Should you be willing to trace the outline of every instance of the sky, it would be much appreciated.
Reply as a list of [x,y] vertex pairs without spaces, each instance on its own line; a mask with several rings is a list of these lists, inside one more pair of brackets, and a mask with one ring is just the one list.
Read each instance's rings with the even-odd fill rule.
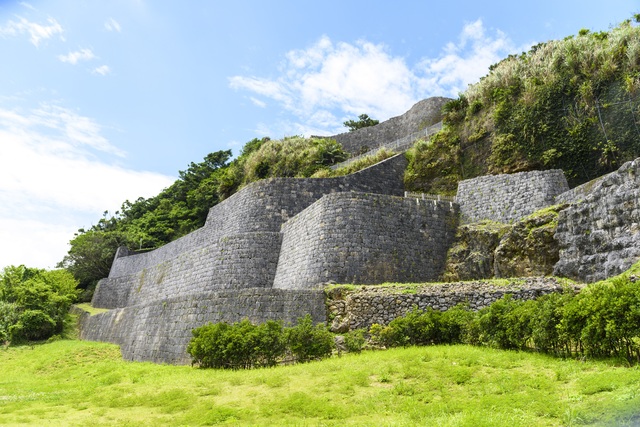
[[533,44],[576,34],[582,27],[593,31],[607,30],[640,11],[640,1],[540,0],[536,2],[498,1],[426,1],[326,0],[313,2],[297,0],[197,0],[180,2],[163,0],[86,0],[0,1],[0,267],[23,264],[31,267],[52,268],[64,257],[76,230],[96,224],[105,211],[116,212],[124,201],[153,196],[172,183],[191,162],[200,162],[208,153],[231,149],[235,156],[249,139],[267,136],[276,139],[293,135],[331,135],[346,131],[342,123],[363,113],[381,121],[402,114],[418,101],[433,96],[455,97],[488,72],[488,67],[508,55],[525,51]]

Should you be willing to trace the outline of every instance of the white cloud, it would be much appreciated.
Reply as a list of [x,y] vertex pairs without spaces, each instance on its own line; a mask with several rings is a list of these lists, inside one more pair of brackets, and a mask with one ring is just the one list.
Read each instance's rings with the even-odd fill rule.
[[113,18],[109,18],[104,24],[105,28],[109,31],[114,31],[120,33],[121,31],[121,27],[119,23],[114,19]]
[[0,27],[0,36],[7,37],[16,37],[23,34],[27,34],[30,36],[29,40],[34,46],[38,47],[41,41],[49,39],[58,34],[62,35],[63,31],[64,31],[61,25],[53,18],[47,18],[48,25],[31,22],[20,16],[16,16],[17,21],[11,20],[4,25]]
[[335,43],[325,35],[309,48],[291,51],[286,54],[280,77],[271,79],[254,76],[234,76],[229,79],[230,88],[245,90],[256,95],[249,97],[254,104],[261,105],[261,97],[273,99],[297,118],[294,122],[258,126],[257,133],[262,134],[266,131],[275,130],[276,134],[294,132],[307,134],[344,131],[340,123],[364,113],[382,121],[403,113],[419,100],[431,96],[454,96],[488,72],[488,67],[507,55],[518,51],[506,35],[498,30],[489,35],[480,19],[464,26],[457,41],[447,44],[439,56],[432,58],[422,58],[411,66],[404,57],[393,56],[386,45],[375,44],[362,40],[352,44],[341,42]]
[[30,4],[26,2],[20,2],[19,4],[24,7],[33,11],[36,11],[35,7],[34,7]]
[[111,71],[110,67],[106,65],[102,65],[93,69],[92,72],[94,74],[98,74],[104,76],[105,76],[111,72]]
[[97,58],[94,54],[91,49],[81,49],[75,52],[71,52],[66,55],[59,55],[58,58],[60,61],[74,65],[81,61],[86,61],[91,60]]
[[413,96],[418,82],[402,58],[393,58],[386,51],[386,47],[362,41],[355,44],[341,43],[334,44],[326,35],[308,49],[291,51],[286,56],[283,73],[279,79],[273,80],[256,77],[235,76],[230,79],[230,87],[237,89],[243,89],[279,102],[282,106],[305,121],[294,125],[292,128],[309,132],[319,127],[332,126],[337,129],[335,120],[327,124],[326,117],[335,118],[334,110],[340,110],[342,115],[356,116],[365,112],[372,116],[385,119],[412,105],[417,99]]
[[90,118],[82,116],[62,107],[48,105],[27,113],[0,109],[0,209],[0,241],[12,243],[0,246],[0,266],[23,263],[35,267],[53,267],[64,255],[68,249],[67,244],[79,227],[87,227],[96,222],[104,210],[117,211],[123,201],[152,196],[173,182],[174,178],[150,172],[130,170],[101,159],[96,153],[123,155],[122,151],[111,145],[107,139],[100,135],[100,127]]
[[267,105],[266,102],[265,102],[254,97],[250,97],[250,101],[251,100],[253,104],[261,108],[266,108]]
[[423,83],[425,90],[432,92],[438,92],[448,96],[456,96],[465,90],[469,84],[477,82],[480,78],[488,73],[489,66],[497,62],[509,54],[525,50],[531,45],[516,47],[508,37],[501,30],[496,30],[494,35],[488,35],[481,20],[477,20],[464,26],[457,43],[448,43],[439,57],[435,58],[426,58],[418,65],[418,70],[424,77]]

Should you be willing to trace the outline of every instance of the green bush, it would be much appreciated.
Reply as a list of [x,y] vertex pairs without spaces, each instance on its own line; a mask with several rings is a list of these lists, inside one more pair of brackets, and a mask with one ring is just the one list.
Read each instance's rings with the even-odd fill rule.
[[55,270],[49,271],[21,266],[7,266],[0,274],[0,341],[18,342],[28,340],[42,340],[62,332],[70,305],[76,300],[78,293],[76,287],[78,283],[67,270]]
[[40,310],[26,310],[19,314],[17,322],[9,327],[10,342],[16,342],[42,340],[46,339],[52,336],[57,329],[55,321],[46,313]]
[[425,310],[421,310],[416,307],[404,316],[395,319],[385,327],[374,325],[370,331],[374,341],[378,344],[387,347],[414,345],[449,344],[462,342],[470,321],[474,314],[460,305],[443,312],[435,310],[429,307]]
[[288,346],[291,352],[297,361],[303,363],[308,361],[321,359],[330,356],[335,345],[333,336],[324,324],[318,324],[314,326],[311,316],[308,313],[305,317],[299,318],[296,325],[286,329],[286,334]]
[[284,356],[286,349],[284,331],[281,322],[271,321],[258,325],[252,324],[247,318],[239,322],[231,324],[224,322],[213,324],[208,324],[192,331],[193,337],[187,348],[187,352],[192,356],[193,362],[204,368],[228,368],[235,369],[256,367],[273,366]]
[[192,331],[193,337],[187,347],[187,352],[191,355],[193,363],[205,368],[219,368],[242,369],[273,366],[282,361],[287,353],[291,353],[297,362],[305,362],[326,357],[330,355],[334,346],[333,336],[322,323],[314,326],[310,314],[299,319],[296,326],[284,328],[281,322],[271,320],[258,325],[253,324],[247,319],[231,324],[224,322],[207,324]]
[[0,300],[0,344],[10,341],[9,328],[17,323],[19,318],[19,307],[16,303],[11,303]]
[[344,336],[344,342],[347,352],[352,353],[360,353],[364,347],[366,343],[365,332],[363,329],[358,329],[347,332]]

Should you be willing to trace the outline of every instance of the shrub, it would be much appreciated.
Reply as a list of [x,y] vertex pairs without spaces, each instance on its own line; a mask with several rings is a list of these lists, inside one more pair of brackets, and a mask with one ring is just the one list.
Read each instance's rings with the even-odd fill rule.
[[14,303],[5,302],[0,300],[0,344],[10,341],[9,328],[17,323],[19,318],[18,305]]
[[192,356],[193,362],[204,368],[230,368],[235,369],[256,367],[273,366],[285,355],[286,343],[282,323],[271,320],[259,325],[252,324],[247,318],[239,322],[231,324],[224,322],[214,324],[210,323],[192,331],[193,337],[187,348],[187,352]]
[[320,324],[314,326],[311,317],[308,315],[299,319],[295,327],[284,328],[281,322],[271,320],[256,326],[247,319],[231,324],[224,322],[207,324],[192,331],[193,337],[187,347],[187,352],[192,356],[192,362],[203,368],[227,368],[236,369],[258,367],[274,366],[284,358],[285,354],[289,351],[299,363],[326,357],[331,354],[334,344],[333,336],[324,325]]
[[40,310],[26,310],[20,314],[17,322],[9,327],[10,342],[21,342],[27,340],[41,340],[46,339],[52,336],[56,330],[56,322],[46,313]]
[[331,333],[324,324],[318,324],[314,326],[311,316],[308,313],[305,317],[299,318],[296,326],[288,328],[286,330],[287,343],[291,352],[297,361],[303,363],[313,360],[325,358],[331,355],[335,343]]
[[470,322],[475,315],[461,305],[458,305],[442,313],[429,307],[423,311],[416,307],[404,316],[392,320],[388,326],[373,325],[370,330],[374,343],[388,347],[415,345],[446,344],[461,343]]
[[356,329],[344,334],[344,342],[347,352],[354,353],[360,353],[364,347],[366,343],[365,334],[364,336],[365,331],[362,329]]
[[75,301],[78,293],[76,287],[78,283],[67,270],[54,270],[48,271],[40,269],[28,268],[22,265],[5,267],[0,274],[0,341],[8,340],[12,342],[28,340],[41,340],[62,332],[70,305]]

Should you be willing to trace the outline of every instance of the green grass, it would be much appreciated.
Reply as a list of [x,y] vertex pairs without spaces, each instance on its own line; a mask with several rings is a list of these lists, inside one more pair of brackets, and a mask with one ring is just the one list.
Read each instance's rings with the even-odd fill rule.
[[416,347],[349,355],[314,363],[246,371],[223,371],[122,361],[117,346],[102,343],[62,340],[41,345],[14,347],[0,350],[0,425],[89,425],[93,427],[113,425],[239,425],[354,426],[358,425],[395,426],[431,425],[454,426],[613,425],[632,425],[640,420],[640,368],[617,367],[606,363],[556,359],[536,354],[509,352],[465,346]]
[[88,314],[93,315],[109,311],[109,309],[100,308],[96,308],[94,307],[89,303],[82,303],[80,304],[76,304],[76,306],[84,311],[90,313]]

